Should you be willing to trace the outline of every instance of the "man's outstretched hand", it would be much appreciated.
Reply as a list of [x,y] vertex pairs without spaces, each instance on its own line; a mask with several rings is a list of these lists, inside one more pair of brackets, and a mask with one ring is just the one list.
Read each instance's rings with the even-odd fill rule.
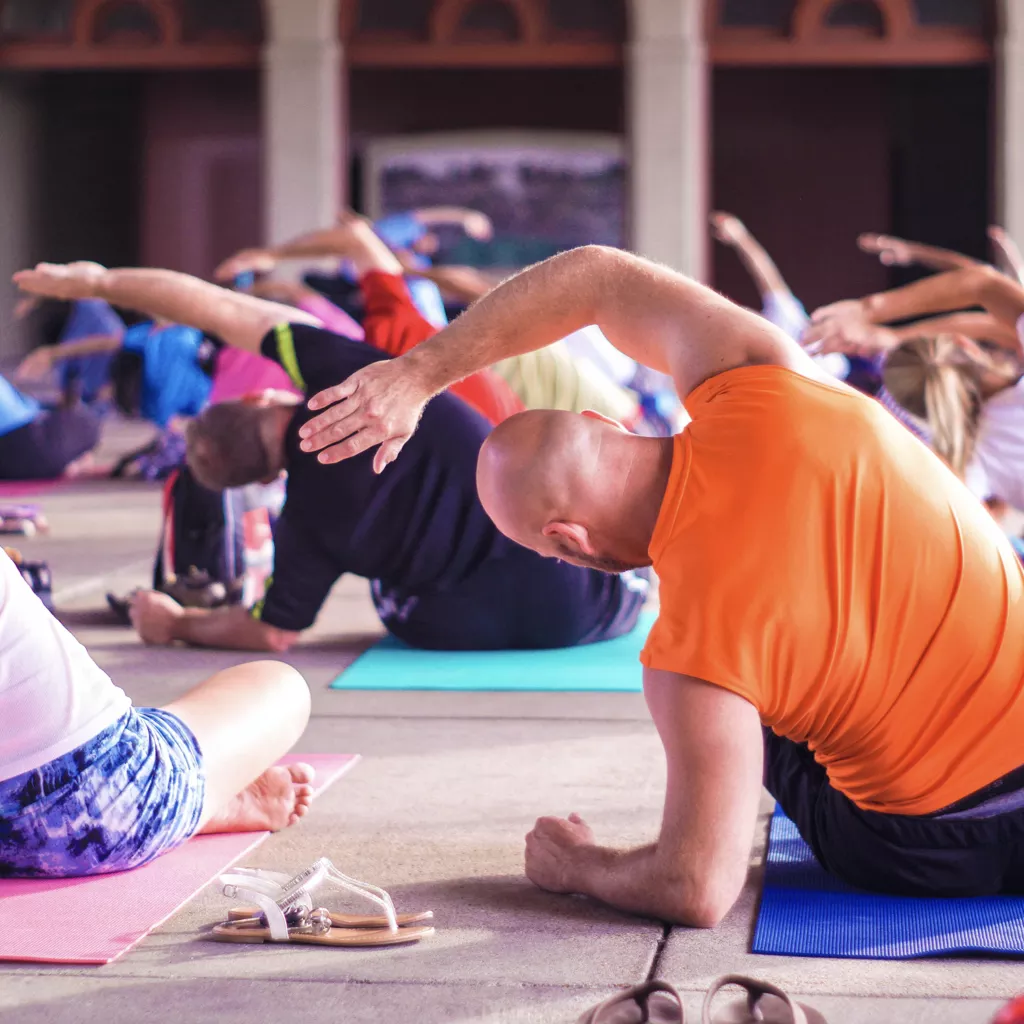
[[342,383],[314,395],[307,404],[312,411],[325,410],[300,428],[302,450],[308,452],[320,451],[319,462],[327,464],[337,463],[379,445],[373,464],[374,472],[379,473],[396,458],[415,430],[426,404],[437,391],[426,383],[412,356],[403,356],[395,359],[373,363],[359,370]]
[[595,845],[594,833],[579,815],[571,814],[568,819],[546,817],[538,819],[532,831],[526,835],[525,873],[534,884],[545,890],[558,893],[572,893],[581,891],[578,879],[579,853],[585,849],[592,849]]
[[102,265],[86,261],[64,264],[38,263],[35,268],[20,271],[14,274],[12,280],[24,293],[67,300],[96,297],[97,289],[106,271]]

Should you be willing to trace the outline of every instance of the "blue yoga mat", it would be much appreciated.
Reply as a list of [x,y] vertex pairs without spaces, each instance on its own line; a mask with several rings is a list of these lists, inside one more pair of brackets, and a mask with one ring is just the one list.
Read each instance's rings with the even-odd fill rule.
[[790,819],[777,809],[772,819],[763,895],[753,941],[753,953],[802,956],[894,960],[954,953],[989,953],[1024,956],[1024,896],[1005,896],[939,899],[896,897],[868,893],[848,887],[821,869]]
[[638,658],[655,617],[654,613],[643,613],[635,629],[628,635],[611,640],[570,648],[546,650],[472,651],[429,651],[410,647],[389,636],[376,643],[331,683],[331,689],[386,690],[408,690],[606,692],[640,692],[642,688],[641,668]]

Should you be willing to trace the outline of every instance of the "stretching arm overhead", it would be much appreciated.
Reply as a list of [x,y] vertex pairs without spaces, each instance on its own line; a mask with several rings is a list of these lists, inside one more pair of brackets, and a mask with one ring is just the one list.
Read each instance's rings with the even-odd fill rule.
[[882,234],[866,233],[859,236],[857,242],[858,246],[863,252],[877,255],[883,264],[889,266],[906,266],[917,264],[939,271],[945,271],[985,265],[980,261],[951,250]]
[[705,380],[724,371],[747,364],[776,364],[817,377],[813,364],[797,344],[758,315],[741,308],[710,289],[670,269],[621,250],[598,246],[587,246],[557,255],[516,275],[494,289],[442,331],[399,360],[362,369],[342,384],[314,396],[309,407],[327,411],[303,427],[305,451],[337,446],[319,456],[322,462],[336,462],[383,443],[374,463],[379,473],[396,455],[412,433],[427,400],[451,384],[499,360],[538,350],[590,324],[597,324],[616,348],[645,365],[672,375],[679,393],[684,396]]
[[858,324],[881,324],[939,313],[981,306],[1006,329],[1015,330],[1017,321],[1024,312],[1024,286],[989,266],[980,265],[937,275],[894,290],[873,294],[860,299],[847,300],[820,308],[812,316],[812,324],[804,338],[805,344],[827,346],[832,339]]
[[741,220],[733,215],[723,212],[713,212],[710,217],[713,234],[719,242],[734,249],[757,287],[762,299],[773,293],[791,293],[790,289],[774,261]]
[[[339,216],[337,224],[331,227],[309,232],[273,247],[243,250],[223,262],[215,271],[216,280],[231,280],[240,273],[251,270],[265,272],[273,269],[279,260],[304,258],[313,259],[326,258],[347,259],[352,262],[358,276],[372,270],[399,275],[403,273],[403,268],[397,257],[372,230],[364,219],[351,212],[345,212]],[[358,223],[365,223],[368,229],[358,233],[358,244],[353,243],[353,227]]]
[[1014,239],[1001,226],[991,225],[987,232],[998,262],[1008,274],[1019,282],[1024,283],[1024,257]]
[[186,274],[166,270],[138,268],[108,269],[94,263],[81,262],[64,265],[41,263],[33,269],[17,272],[12,280],[26,293],[64,299],[101,298],[112,304],[178,323],[188,324],[235,347],[259,354],[261,341],[268,331],[281,322],[298,322],[321,326],[316,318],[293,308],[222,288]]
[[16,370],[15,377],[20,380],[33,380],[44,376],[58,363],[73,359],[116,352],[122,345],[123,333],[104,335],[96,335],[62,343],[57,345],[45,345],[35,349],[24,358]]

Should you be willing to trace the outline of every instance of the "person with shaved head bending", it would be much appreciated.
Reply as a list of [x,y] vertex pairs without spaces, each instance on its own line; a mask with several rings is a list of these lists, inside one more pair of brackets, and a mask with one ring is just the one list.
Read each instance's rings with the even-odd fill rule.
[[631,851],[603,847],[580,816],[540,818],[526,841],[526,873],[545,890],[589,894],[623,910],[696,926],[712,926],[728,913],[746,877],[763,781],[827,869],[855,887],[943,897],[1024,890],[1024,573],[1007,540],[957,477],[878,403],[823,374],[793,340],[769,322],[678,273],[622,251],[585,246],[537,264],[497,288],[435,337],[400,359],[368,365],[311,400],[319,415],[300,428],[301,446],[329,465],[376,447],[374,470],[386,474],[412,436],[429,397],[477,369],[594,324],[625,354],[673,377],[692,420],[674,439],[628,435],[614,423],[565,413],[527,412],[511,417],[491,433],[481,448],[476,475],[481,502],[502,532],[543,555],[611,571],[653,564],[661,583],[661,612],[641,655],[646,699],[665,749],[668,771],[664,817],[657,841]]

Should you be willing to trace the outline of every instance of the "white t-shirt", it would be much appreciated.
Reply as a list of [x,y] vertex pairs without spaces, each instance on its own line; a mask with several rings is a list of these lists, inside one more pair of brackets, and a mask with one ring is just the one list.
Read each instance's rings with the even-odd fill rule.
[[[791,292],[778,292],[772,291],[763,296],[762,316],[797,342],[801,344],[803,334],[810,323],[810,319],[802,303]],[[834,352],[812,356],[815,363],[831,375],[844,381],[850,373],[850,363],[842,353]]]
[[973,457],[965,473],[965,481],[970,490],[980,499],[994,497],[1002,499],[1017,509],[1024,510],[1024,377],[1013,386],[1005,389],[985,402],[981,412],[978,437]]
[[39,767],[70,752],[115,723],[132,706],[129,699],[92,660],[83,646],[47,611],[5,552],[0,551],[0,781]]

